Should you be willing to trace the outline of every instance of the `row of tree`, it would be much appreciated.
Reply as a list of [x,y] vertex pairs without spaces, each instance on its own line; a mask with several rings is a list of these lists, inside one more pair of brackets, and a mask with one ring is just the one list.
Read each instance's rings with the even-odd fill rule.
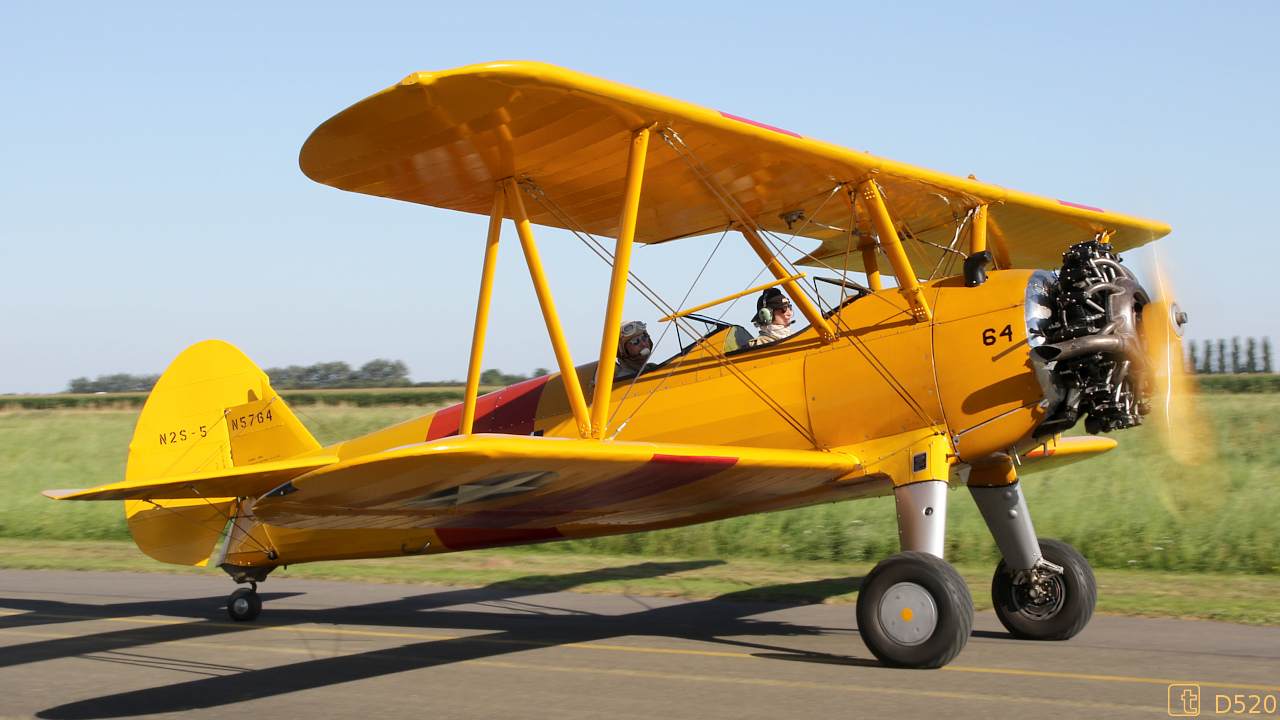
[[[356,369],[344,362],[323,362],[307,366],[293,365],[282,368],[269,368],[264,371],[270,379],[272,386],[278,390],[335,389],[456,386],[464,384],[456,380],[412,383],[409,378],[409,369],[402,360],[375,359]],[[120,373],[111,375],[100,375],[95,381],[85,377],[70,380],[67,392],[75,394],[151,392],[160,375],[133,375]],[[487,369],[481,375],[480,384],[492,386],[504,386],[549,374],[546,368],[536,368],[530,376],[504,373],[498,369]]]
[[1253,337],[1247,338],[1243,347],[1239,337],[1233,337],[1228,341],[1224,339],[1199,341],[1191,340],[1186,343],[1188,350],[1187,364],[1190,371],[1196,374],[1240,374],[1273,373],[1271,344],[1268,337],[1263,337],[1260,343]]
[[505,374],[497,369],[491,369],[481,372],[480,381],[481,385],[500,386],[512,385],[526,380],[547,375],[550,372],[545,368],[536,368],[530,376],[514,374]]
[[109,375],[99,375],[96,380],[91,380],[87,377],[75,378],[69,382],[68,393],[79,394],[149,392],[161,376],[157,374],[151,375],[135,375],[120,373]]
[[268,368],[264,370],[276,389],[366,388],[403,387],[413,385],[409,379],[409,369],[403,361],[396,360],[376,359],[366,363],[357,370],[345,362],[322,362],[307,366],[293,365],[282,368]]

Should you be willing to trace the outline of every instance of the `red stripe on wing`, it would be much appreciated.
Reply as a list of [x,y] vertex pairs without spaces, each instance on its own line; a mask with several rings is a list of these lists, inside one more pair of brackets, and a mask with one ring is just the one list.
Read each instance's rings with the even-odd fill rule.
[[1102,209],[1094,207],[1061,200],[1058,200],[1059,204],[1065,206],[1080,209],[1082,209],[1105,214],[1106,211]]
[[726,118],[745,123],[752,126],[780,133],[789,136],[802,139],[801,135],[793,132],[742,117],[719,111],[722,116]]
[[545,522],[550,518],[575,512],[598,510],[656,495],[715,475],[733,466],[739,459],[735,457],[655,455],[645,465],[615,477],[582,487],[571,488],[498,509],[465,514],[440,526],[458,528],[505,528],[536,521]]

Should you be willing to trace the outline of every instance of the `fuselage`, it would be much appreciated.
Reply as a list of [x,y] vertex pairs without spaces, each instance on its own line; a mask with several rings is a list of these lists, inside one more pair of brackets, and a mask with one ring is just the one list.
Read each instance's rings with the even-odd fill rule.
[[[610,440],[844,452],[872,463],[885,438],[945,435],[954,448],[955,462],[970,462],[1032,441],[1032,434],[1043,417],[1043,392],[1029,357],[1026,305],[1031,270],[993,272],[985,284],[968,288],[958,276],[925,285],[935,315],[930,322],[916,322],[898,291],[889,288],[848,302],[829,316],[840,332],[835,342],[824,344],[811,327],[770,345],[738,349],[743,330],[722,327],[639,377],[614,381],[611,406]],[[871,474],[865,481],[837,486],[787,488],[785,481],[736,493],[667,498],[660,513],[648,508],[631,522],[572,522],[548,532],[477,533],[473,539],[449,545],[425,530],[307,530],[263,527],[284,561],[402,554],[409,547],[428,547],[428,552],[658,529],[748,514],[884,494],[894,485]],[[516,384],[479,398],[473,432],[577,438],[579,432],[559,373]],[[456,435],[462,410],[461,404],[319,451],[343,460]],[[594,362],[576,368],[585,396],[592,397],[596,366]]]

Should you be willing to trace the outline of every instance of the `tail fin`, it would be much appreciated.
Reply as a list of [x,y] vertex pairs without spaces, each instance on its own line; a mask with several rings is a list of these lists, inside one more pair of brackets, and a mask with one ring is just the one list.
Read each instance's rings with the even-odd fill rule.
[[[140,416],[130,447],[125,481],[138,481],[280,461],[321,447],[270,386],[268,377],[236,347],[216,339],[192,345],[177,357],[157,382]],[[140,550],[155,559],[173,564],[206,565],[236,504],[237,498],[205,498],[201,499],[126,501],[126,511],[131,532]]]

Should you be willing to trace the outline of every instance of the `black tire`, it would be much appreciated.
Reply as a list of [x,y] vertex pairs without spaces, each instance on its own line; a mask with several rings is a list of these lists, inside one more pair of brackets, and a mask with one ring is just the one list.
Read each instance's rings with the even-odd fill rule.
[[[957,571],[943,560],[927,553],[914,551],[896,554],[877,564],[863,581],[857,601],[858,630],[871,653],[886,666],[921,669],[942,667],[956,657],[967,643],[973,625],[973,601],[967,586]],[[909,625],[917,617],[907,611],[912,604],[911,598],[927,603],[932,602],[935,615],[932,629],[928,627],[928,612],[922,613],[920,618],[925,624],[913,628]],[[921,633],[918,638],[902,639],[912,633]],[[904,619],[901,623],[893,618],[898,613]],[[895,605],[903,605],[903,610],[895,612]],[[883,621],[886,616],[890,620],[888,629]],[[905,593],[906,599],[894,600]]]
[[1014,585],[1012,573],[1002,560],[998,566],[992,582],[992,599],[999,620],[1009,632],[1020,639],[1039,640],[1067,640],[1078,634],[1089,622],[1096,606],[1097,592],[1096,581],[1090,566],[1083,556],[1069,545],[1056,539],[1038,539],[1044,559],[1064,568],[1062,576],[1052,576],[1044,583],[1048,594],[1040,599],[1031,599],[1028,585]]
[[261,599],[255,590],[250,588],[239,588],[232,593],[227,602],[227,610],[229,615],[233,620],[241,622],[250,622],[256,619],[260,614],[262,607]]

